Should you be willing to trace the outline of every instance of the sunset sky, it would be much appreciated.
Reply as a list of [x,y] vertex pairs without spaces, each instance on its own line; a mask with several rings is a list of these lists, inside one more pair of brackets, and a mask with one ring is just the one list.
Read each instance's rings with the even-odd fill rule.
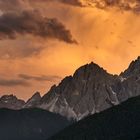
[[60,82],[65,76],[73,74],[76,69],[81,66],[92,61],[98,64],[112,74],[118,74],[126,69],[131,61],[137,58],[140,54],[140,2],[136,0],[62,0],[0,0],[0,95],[7,94],[14,94],[23,99],[28,99],[35,91],[40,91],[42,95],[47,92],[52,85]]

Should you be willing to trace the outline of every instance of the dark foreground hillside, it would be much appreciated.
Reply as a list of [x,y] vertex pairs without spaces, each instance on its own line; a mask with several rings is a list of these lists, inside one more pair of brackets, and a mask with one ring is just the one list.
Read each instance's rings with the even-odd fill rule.
[[128,100],[120,105],[116,106],[101,113],[88,117],[69,127],[65,129],[55,136],[49,139],[50,140],[140,140],[140,96]]
[[51,136],[62,129],[70,124],[65,118],[60,116],[43,110],[37,109],[26,109],[17,111],[5,109],[0,109],[0,140],[43,140]]

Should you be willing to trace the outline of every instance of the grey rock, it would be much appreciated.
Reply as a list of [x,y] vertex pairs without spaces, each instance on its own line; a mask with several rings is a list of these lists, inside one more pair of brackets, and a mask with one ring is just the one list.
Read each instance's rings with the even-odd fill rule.
[[6,108],[10,109],[17,110],[21,109],[25,103],[24,101],[19,99],[15,96],[11,94],[12,95],[5,95],[0,98],[0,108]]

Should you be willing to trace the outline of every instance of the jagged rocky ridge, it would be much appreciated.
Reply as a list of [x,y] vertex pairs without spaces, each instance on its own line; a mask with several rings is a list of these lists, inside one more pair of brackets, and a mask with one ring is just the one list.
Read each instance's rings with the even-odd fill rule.
[[16,110],[21,109],[25,103],[24,101],[17,98],[16,96],[12,95],[5,95],[1,97],[0,100],[0,108],[6,108]]
[[64,78],[58,86],[54,85],[50,90],[48,93],[47,93],[42,97],[40,97],[39,93],[37,93],[22,106],[20,107],[23,108],[32,108],[36,107],[44,109],[53,112],[58,113],[68,118],[73,118],[77,120],[79,120],[91,114],[97,113],[102,111],[115,105],[117,105],[126,100],[129,98],[139,95],[140,95],[140,57],[138,57],[137,60],[133,61],[132,62],[128,68],[128,69],[119,75],[114,75],[107,73],[108,72],[93,62],[85,65],[76,70],[76,72],[71,76]]

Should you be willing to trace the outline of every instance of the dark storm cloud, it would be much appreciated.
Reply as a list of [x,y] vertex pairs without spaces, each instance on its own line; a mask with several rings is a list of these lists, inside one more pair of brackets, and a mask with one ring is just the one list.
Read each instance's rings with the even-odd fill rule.
[[[127,10],[131,11],[135,13],[140,13],[140,1],[138,0],[86,0],[82,2],[79,0],[0,0],[0,9],[5,11],[9,11],[13,10],[20,11],[24,9],[34,9],[33,3],[42,3],[47,4],[49,2],[57,2],[64,3],[64,4],[76,6],[83,7],[89,6],[94,7],[94,6],[100,9],[105,9],[109,7],[116,7],[122,10]],[[55,9],[55,6],[54,7]]]
[[71,5],[76,6],[83,6],[81,2],[79,1],[81,0],[36,0],[38,1],[32,0],[28,0],[29,3],[41,3],[54,2],[58,2]]
[[70,4],[76,6],[82,6],[82,3],[78,0],[56,0],[58,1],[66,4]]
[[29,84],[27,81],[19,79],[9,79],[11,80],[4,79],[0,79],[0,86],[5,86],[9,87],[16,86],[30,86],[30,82]]
[[8,38],[10,39],[14,39],[16,38],[18,34],[24,35],[25,34],[30,34],[36,36],[38,36],[45,39],[54,38],[59,40],[64,41],[68,43],[75,43],[77,42],[73,39],[71,34],[69,30],[67,30],[63,24],[56,19],[52,18],[52,19],[45,17],[44,17],[36,11],[25,11],[21,12],[18,12],[20,13],[14,12],[4,13],[0,18],[0,39],[4,39]]
[[41,3],[48,4],[48,2],[58,2],[70,5],[77,6],[83,6],[81,2],[79,1],[81,0],[0,0],[0,10],[5,11],[21,11],[27,9],[25,10],[30,9],[34,9],[34,8],[33,4],[36,3]]
[[56,80],[60,80],[61,78],[61,77],[53,75],[48,76],[44,75],[40,76],[36,76],[23,74],[19,74],[19,76],[18,74],[19,78],[21,78],[25,80],[31,80],[42,81],[46,81],[55,82]]

